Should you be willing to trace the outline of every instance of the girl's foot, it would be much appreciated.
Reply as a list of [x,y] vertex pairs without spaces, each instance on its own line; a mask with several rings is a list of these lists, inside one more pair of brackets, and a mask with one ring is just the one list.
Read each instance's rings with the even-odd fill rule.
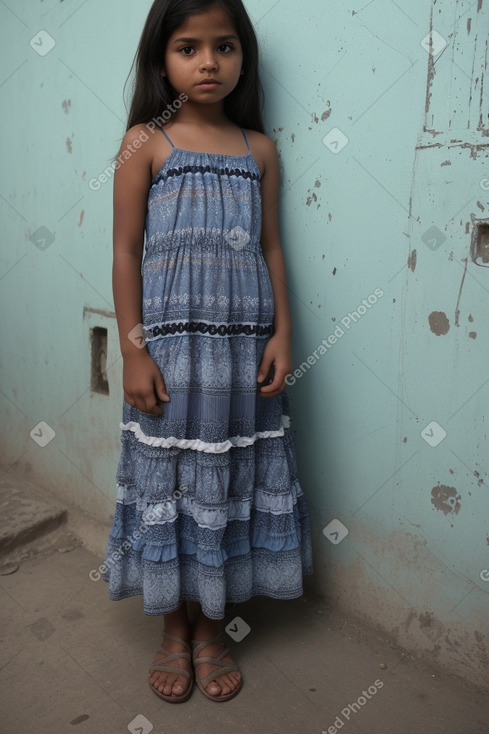
[[[149,682],[153,687],[165,695],[178,697],[182,695],[189,685],[189,680],[186,676],[175,673],[160,671],[153,671],[149,677]],[[190,645],[191,631],[185,604],[182,604],[178,610],[164,616],[164,631],[182,639]],[[168,654],[158,651],[153,662],[164,660],[170,653],[189,652],[182,644],[163,636],[163,647],[167,650]],[[184,657],[172,659],[167,665],[188,671],[193,679],[193,670],[191,661]]]
[[[211,696],[218,696],[225,695],[232,692],[239,684],[241,679],[241,673],[233,671],[226,674],[220,675],[208,683],[205,689]],[[214,638],[221,630],[221,625],[219,620],[212,620],[201,614],[194,626],[193,630],[192,639],[199,642]],[[200,651],[197,658],[210,656],[215,657],[222,653],[223,649],[223,645],[218,643],[207,646]],[[202,678],[213,671],[218,671],[219,666],[211,663],[201,663],[196,670],[195,675]],[[231,655],[228,654],[223,657],[223,662],[233,663],[235,662]]]
[[[151,685],[161,693],[167,696],[181,697],[189,685],[189,678],[183,675],[179,675],[175,673],[155,670],[151,673],[149,679]],[[171,659],[168,665],[188,671],[192,680],[193,676],[192,661],[183,657]],[[164,635],[163,638],[163,646],[169,653],[190,652],[180,643],[170,639]],[[158,650],[153,661],[154,662],[164,661],[168,655]],[[190,644],[190,633],[176,633],[172,631],[170,634],[174,634]]]

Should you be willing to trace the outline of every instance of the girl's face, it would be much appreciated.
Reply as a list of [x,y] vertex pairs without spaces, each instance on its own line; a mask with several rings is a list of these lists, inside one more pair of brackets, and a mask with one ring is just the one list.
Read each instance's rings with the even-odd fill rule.
[[[164,70],[169,82],[177,94],[185,93],[191,102],[207,104],[220,102],[231,93],[239,82],[243,59],[242,48],[235,27],[224,9],[220,6],[216,5],[199,14],[191,15],[170,37],[166,49]],[[209,85],[202,85],[203,80],[214,79],[219,83]]]

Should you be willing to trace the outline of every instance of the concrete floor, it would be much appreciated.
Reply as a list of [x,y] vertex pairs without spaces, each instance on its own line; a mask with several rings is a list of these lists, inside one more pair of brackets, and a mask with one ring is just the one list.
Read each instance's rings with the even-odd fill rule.
[[240,643],[226,636],[243,674],[243,689],[237,697],[219,705],[207,700],[195,685],[191,698],[183,704],[169,704],[159,699],[148,689],[146,672],[160,641],[162,619],[143,615],[140,596],[118,602],[108,601],[106,583],[89,579],[89,572],[100,565],[101,559],[61,532],[54,546],[19,558],[19,569],[8,575],[0,575],[1,621],[1,730],[10,734],[64,734],[108,734],[122,732],[166,734],[248,732],[259,734],[335,734],[339,731],[366,734],[443,734],[487,734],[489,730],[489,701],[486,692],[433,669],[389,643],[386,639],[329,609],[307,592],[303,598],[287,602],[258,597],[229,610],[224,626],[239,616],[252,628]]

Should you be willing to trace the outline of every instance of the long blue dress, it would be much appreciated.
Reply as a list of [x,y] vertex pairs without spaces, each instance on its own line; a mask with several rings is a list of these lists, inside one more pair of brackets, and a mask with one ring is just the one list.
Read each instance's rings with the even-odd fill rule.
[[145,614],[160,615],[176,611],[183,600],[198,601],[208,618],[223,619],[226,603],[244,602],[256,594],[287,600],[303,595],[302,576],[313,572],[309,513],[299,481],[286,392],[268,399],[257,393],[257,371],[266,344],[273,332],[274,300],[269,272],[260,247],[262,214],[260,172],[242,128],[248,151],[246,155],[209,154],[176,148],[162,128],[173,149],[163,166],[151,182],[148,198],[142,275],[143,287],[143,325],[147,349],[162,372],[171,402],[162,404],[163,416],[144,414],[124,401],[115,515],[107,546],[102,578],[109,583],[109,598],[115,600],[142,593]]

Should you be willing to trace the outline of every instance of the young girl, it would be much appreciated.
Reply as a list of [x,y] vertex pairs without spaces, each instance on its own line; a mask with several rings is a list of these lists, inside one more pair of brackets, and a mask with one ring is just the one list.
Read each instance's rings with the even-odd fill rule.
[[142,593],[146,615],[164,615],[164,639],[150,670],[149,683],[154,693],[169,702],[184,702],[191,693],[194,675],[201,692],[213,701],[227,701],[241,690],[242,676],[225,644],[220,622],[225,616],[226,604],[243,602],[258,594],[286,600],[302,596],[302,575],[312,573],[309,515],[298,479],[284,378],[292,372],[291,329],[284,264],[278,233],[278,162],[275,144],[263,134],[256,36],[241,0],[156,0],[149,13],[138,48],[134,95],[114,181],[114,252],[113,285],[123,364],[124,402],[116,509],[104,565],[111,600]]

